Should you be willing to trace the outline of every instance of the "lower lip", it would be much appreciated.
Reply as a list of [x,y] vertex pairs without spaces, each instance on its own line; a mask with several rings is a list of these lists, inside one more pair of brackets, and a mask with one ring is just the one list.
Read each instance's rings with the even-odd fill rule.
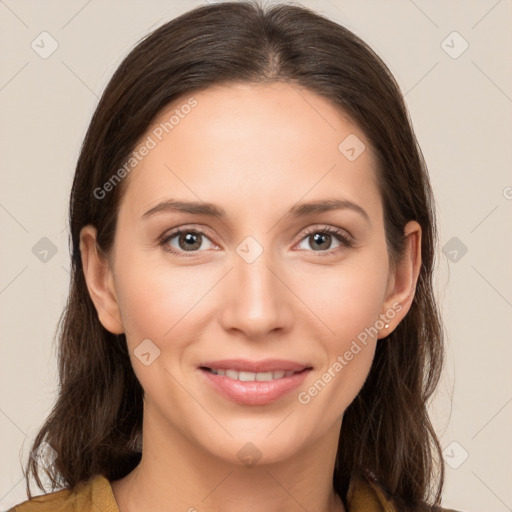
[[211,373],[210,371],[200,368],[201,372],[214,389],[225,397],[237,403],[245,405],[265,405],[276,401],[301,385],[309,373],[310,369],[281,378],[270,381],[242,381]]

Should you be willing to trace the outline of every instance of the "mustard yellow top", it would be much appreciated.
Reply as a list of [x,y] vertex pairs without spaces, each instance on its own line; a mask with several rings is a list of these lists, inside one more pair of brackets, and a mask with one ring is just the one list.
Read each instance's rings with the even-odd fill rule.
[[[108,479],[102,475],[96,475],[89,481],[79,485],[75,493],[66,489],[35,497],[11,508],[8,512],[120,512]],[[348,512],[398,512],[394,505],[388,501],[380,488],[372,483],[367,483],[361,480],[353,481],[350,484],[347,496]],[[444,512],[457,512],[445,509]]]

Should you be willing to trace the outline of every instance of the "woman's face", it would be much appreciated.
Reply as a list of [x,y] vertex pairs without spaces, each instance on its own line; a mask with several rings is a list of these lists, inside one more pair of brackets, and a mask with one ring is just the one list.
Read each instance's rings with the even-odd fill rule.
[[[233,462],[247,463],[247,457],[267,463],[284,459],[323,439],[337,439],[343,413],[361,388],[369,372],[378,338],[391,332],[409,308],[411,281],[401,282],[390,270],[384,230],[382,205],[376,182],[376,163],[366,136],[329,102],[307,90],[279,82],[268,85],[232,85],[213,88],[180,99],[160,113],[138,146],[139,164],[129,173],[127,188],[120,205],[116,234],[108,272],[111,295],[94,296],[102,323],[109,331],[126,333],[133,368],[145,392],[144,424],[187,440],[204,451]],[[341,207],[323,208],[328,203],[340,202]]]

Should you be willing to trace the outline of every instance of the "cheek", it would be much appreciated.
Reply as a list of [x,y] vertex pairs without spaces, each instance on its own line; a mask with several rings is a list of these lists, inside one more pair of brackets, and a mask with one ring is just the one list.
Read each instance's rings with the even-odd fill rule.
[[[180,393],[179,387],[175,389],[164,368],[173,373],[181,371],[180,367],[186,354],[185,347],[198,336],[201,310],[207,307],[207,300],[200,300],[215,283],[213,273],[194,272],[193,267],[179,268],[157,262],[133,258],[119,263],[117,270],[119,286],[118,297],[133,369],[140,383],[150,397],[164,396],[171,397],[178,403],[189,403]],[[158,353],[157,357],[147,366],[138,359],[139,355],[149,350],[151,357]],[[159,352],[150,344],[141,345],[143,341],[148,339],[158,348]]]
[[118,298],[125,329],[132,345],[145,338],[153,339],[158,346],[171,336],[174,329],[179,330],[181,320],[187,320],[187,314],[193,314],[202,296],[206,294],[214,283],[212,273],[206,276],[200,272],[194,272],[192,267],[172,267],[161,261],[154,262],[149,258],[142,257],[122,260],[117,266],[118,282]]
[[338,348],[347,341],[355,337],[366,328],[373,327],[381,312],[387,279],[387,267],[369,258],[360,258],[354,257],[336,266],[315,269],[314,273],[300,275],[296,276],[297,290],[297,295],[302,298],[311,313],[318,317],[322,322],[332,341],[336,343]]
[[314,276],[302,277],[299,294],[307,299],[308,308],[322,321],[324,334],[322,344],[325,350],[325,358],[316,378],[298,399],[300,403],[318,412],[329,411],[325,416],[325,422],[333,421],[348,407],[362,387],[369,373],[375,352],[377,337],[376,323],[382,310],[382,305],[387,279],[387,266],[381,262],[386,260],[368,252],[360,257],[349,258],[337,267],[332,267],[321,272],[316,271]]

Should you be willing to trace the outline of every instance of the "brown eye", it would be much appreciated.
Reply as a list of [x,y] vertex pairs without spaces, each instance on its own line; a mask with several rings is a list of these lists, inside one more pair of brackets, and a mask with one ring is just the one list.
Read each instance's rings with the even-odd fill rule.
[[202,240],[201,239],[202,235],[198,233],[188,232],[184,232],[186,233],[181,233],[178,237],[178,244],[180,248],[186,251],[190,251],[192,250],[199,249],[201,245]]
[[[323,228],[313,228],[306,232],[301,243],[305,242],[308,247],[302,248],[306,250],[311,250],[321,255],[327,255],[332,254],[340,250],[354,246],[354,239],[337,228],[329,227],[325,227]],[[332,247],[333,242],[339,244],[333,248]]]
[[313,248],[317,247],[322,250],[329,249],[332,242],[332,235],[324,233],[317,233],[313,235],[309,235],[310,242],[310,246]]
[[[194,228],[196,229],[178,229],[165,236],[160,243],[166,250],[174,254],[182,255],[186,256],[185,252],[193,253],[200,252],[199,249],[207,249],[212,247],[213,245],[207,236],[200,229]],[[205,240],[207,242],[205,248],[204,244]],[[212,245],[208,248],[208,243]]]

